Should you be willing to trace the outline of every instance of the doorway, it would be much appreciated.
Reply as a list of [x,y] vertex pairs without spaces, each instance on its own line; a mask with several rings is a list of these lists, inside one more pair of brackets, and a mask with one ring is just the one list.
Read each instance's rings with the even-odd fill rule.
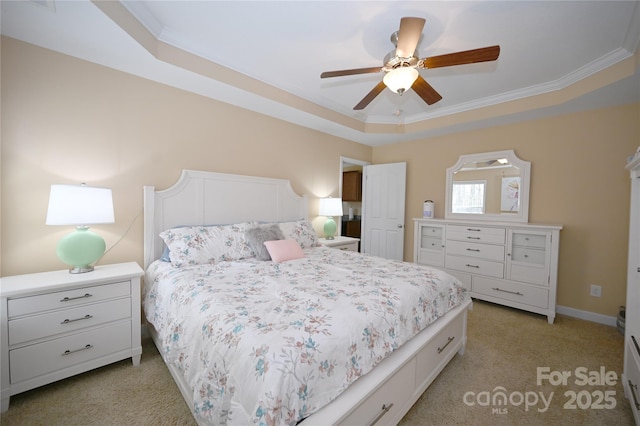
[[362,221],[362,174],[364,166],[370,165],[370,163],[365,161],[344,157],[340,157],[340,171],[339,180],[340,196],[343,201],[343,216],[340,223],[339,231],[339,235],[361,239]]

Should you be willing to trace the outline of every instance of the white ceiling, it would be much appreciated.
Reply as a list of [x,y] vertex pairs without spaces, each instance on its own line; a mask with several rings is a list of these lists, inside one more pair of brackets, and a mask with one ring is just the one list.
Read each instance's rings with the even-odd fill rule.
[[[640,102],[640,76],[637,52],[640,36],[640,1],[187,1],[144,1],[106,2],[46,0],[2,1],[1,34],[160,82],[341,137],[374,146],[561,113]],[[323,71],[382,66],[384,56],[395,48],[389,39],[403,16],[423,16],[427,21],[417,50],[421,58],[498,44],[502,54],[493,62],[419,71],[444,99],[429,107],[411,89],[401,97],[386,89],[361,112],[352,109],[382,78],[382,74],[367,74],[320,80]],[[533,103],[535,110],[518,102],[545,94],[557,94],[556,100]]]

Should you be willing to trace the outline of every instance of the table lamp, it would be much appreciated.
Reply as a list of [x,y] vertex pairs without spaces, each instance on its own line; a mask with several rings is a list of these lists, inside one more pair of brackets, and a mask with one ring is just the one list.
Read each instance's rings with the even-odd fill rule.
[[94,269],[93,264],[101,258],[105,251],[106,245],[103,238],[90,230],[88,225],[114,223],[114,215],[112,195],[111,189],[92,187],[81,185],[52,185],[51,188],[46,221],[46,225],[76,225],[75,231],[62,238],[57,245],[56,252],[59,259],[71,267],[69,272],[74,274],[89,272]]
[[337,227],[336,223],[332,217],[343,215],[342,204],[342,200],[339,198],[324,198],[320,200],[319,215],[328,217],[326,222],[325,222],[323,230],[324,230],[325,237],[328,241],[334,239],[334,235],[336,234]]

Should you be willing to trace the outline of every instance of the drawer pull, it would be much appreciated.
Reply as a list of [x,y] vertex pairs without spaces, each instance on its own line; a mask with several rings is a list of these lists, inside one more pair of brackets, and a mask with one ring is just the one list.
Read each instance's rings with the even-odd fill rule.
[[450,336],[449,338],[448,336],[448,340],[447,342],[442,348],[438,347],[437,349],[437,353],[440,354],[455,338],[454,336]]
[[468,231],[481,232],[481,229],[471,228],[467,228],[466,230]]
[[512,294],[522,296],[524,296],[525,295],[519,292],[513,291],[512,291],[501,289],[497,287],[491,289],[494,289],[492,290],[503,292]]
[[368,426],[372,426],[378,422],[393,406],[395,404],[391,403],[389,405],[383,404],[381,411],[373,420],[372,422],[368,424]]
[[478,268],[479,270],[480,266],[478,265],[476,265],[466,264],[465,266],[474,268]]
[[60,355],[63,356],[69,355],[75,353],[93,348],[93,345],[89,344],[85,345],[87,346],[78,349],[72,350],[65,350],[65,352]]
[[65,320],[60,323],[62,324],[67,324],[78,321],[85,320],[93,318],[93,316],[88,314],[83,317],[72,319],[65,319]]
[[465,250],[475,252],[480,252],[480,249],[476,249],[468,248]]
[[467,239],[479,240],[482,238],[478,237],[467,236]]
[[92,297],[92,294],[87,293],[83,295],[75,297],[64,297],[64,298],[59,301],[61,302],[66,302],[74,300]]
[[633,342],[635,347],[638,354],[639,356],[640,354],[640,347],[634,335],[631,335],[631,338]]
[[633,399],[634,405],[635,403],[636,410],[640,410],[640,403],[638,400],[636,395],[637,385],[635,385],[630,381],[632,380],[628,380],[629,388],[631,392]]

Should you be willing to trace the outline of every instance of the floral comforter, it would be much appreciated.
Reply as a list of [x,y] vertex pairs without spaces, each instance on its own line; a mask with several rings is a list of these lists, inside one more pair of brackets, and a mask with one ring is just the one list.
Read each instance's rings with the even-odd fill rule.
[[202,424],[295,424],[334,399],[353,382],[369,371],[385,357],[446,312],[460,304],[468,296],[453,277],[440,270],[405,262],[394,261],[323,247],[304,249],[305,257],[281,263],[251,259],[177,268],[166,262],[157,261],[149,267],[146,278],[144,304],[147,319],[158,332],[163,344],[161,350],[166,362],[175,364],[182,372],[193,392],[194,414]]

